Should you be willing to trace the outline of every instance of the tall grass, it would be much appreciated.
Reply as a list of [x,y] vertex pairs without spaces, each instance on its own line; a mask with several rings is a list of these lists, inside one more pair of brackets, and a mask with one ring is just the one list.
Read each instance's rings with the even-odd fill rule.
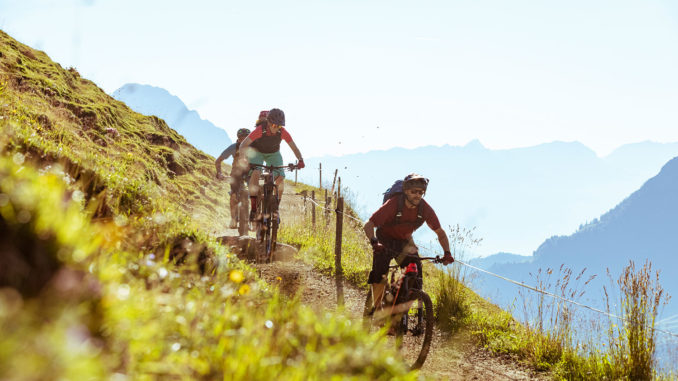
[[[616,313],[623,317],[622,322],[609,321],[609,349],[611,360],[622,377],[635,380],[650,380],[657,375],[656,368],[656,349],[655,322],[661,306],[668,302],[669,298],[665,293],[659,282],[659,270],[653,274],[651,262],[646,261],[642,268],[636,269],[635,263],[631,261],[624,269],[617,282],[620,291],[618,309]],[[608,312],[612,312],[609,291],[605,290]]]
[[519,294],[521,295],[524,327],[529,345],[533,350],[528,351],[525,355],[536,369],[549,369],[560,361],[565,352],[570,348],[577,345],[577,339],[574,334],[573,327],[576,320],[576,306],[564,300],[579,301],[585,293],[585,288],[596,276],[585,277],[586,268],[574,277],[572,270],[562,264],[559,269],[539,269],[534,276],[536,288],[555,295],[559,298],[529,290],[520,290]]
[[[453,332],[462,327],[464,319],[470,314],[469,295],[469,275],[465,268],[457,264],[453,264],[432,272],[435,280],[430,290],[435,303],[435,312],[440,327],[447,332]],[[464,228],[458,224],[448,227],[449,231],[448,238],[452,254],[455,259],[465,261],[467,252],[480,244],[483,239],[474,237],[475,229]]]

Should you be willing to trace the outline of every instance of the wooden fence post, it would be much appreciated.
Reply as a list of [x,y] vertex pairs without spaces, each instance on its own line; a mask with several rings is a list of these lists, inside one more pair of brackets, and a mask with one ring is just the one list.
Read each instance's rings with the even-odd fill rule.
[[312,220],[312,226],[315,230],[316,218],[315,197],[315,191],[312,191],[311,194],[311,200]]
[[329,190],[325,189],[325,205],[324,210],[325,222],[327,226],[329,223],[329,211],[330,203],[328,197],[328,191]]
[[334,191],[337,178],[338,170],[339,169],[335,169],[334,177],[333,180],[330,194],[334,194]]
[[342,197],[337,200],[336,219],[336,226],[335,249],[335,270],[337,293],[337,303],[340,307],[344,305],[343,276],[343,270],[341,261],[342,251],[343,219],[343,210],[344,202]]
[[329,192],[328,205],[334,204],[332,202],[337,200],[334,197],[334,191],[337,179],[337,177],[338,169],[335,169],[335,171],[331,189],[330,194]]
[[337,201],[340,197],[341,199],[341,177],[338,178],[337,196]]

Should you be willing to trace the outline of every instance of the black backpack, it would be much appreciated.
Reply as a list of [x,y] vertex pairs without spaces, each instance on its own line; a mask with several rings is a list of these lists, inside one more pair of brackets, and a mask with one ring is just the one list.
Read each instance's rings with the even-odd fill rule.
[[[400,219],[402,216],[402,211],[404,207],[405,201],[405,196],[402,188],[403,180],[396,180],[391,187],[390,187],[384,192],[383,203],[394,197],[399,197],[398,204],[397,212],[394,220],[390,223],[385,224],[384,226],[390,226],[397,225],[401,224]],[[423,202],[420,202],[417,212],[417,219],[413,222],[407,222],[404,224],[411,224],[417,229],[424,223],[423,214]]]

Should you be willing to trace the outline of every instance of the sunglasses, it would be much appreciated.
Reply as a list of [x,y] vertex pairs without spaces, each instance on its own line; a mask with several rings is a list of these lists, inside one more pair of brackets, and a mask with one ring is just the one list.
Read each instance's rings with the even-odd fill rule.
[[418,189],[410,189],[407,191],[413,194],[422,195],[426,192],[424,190]]

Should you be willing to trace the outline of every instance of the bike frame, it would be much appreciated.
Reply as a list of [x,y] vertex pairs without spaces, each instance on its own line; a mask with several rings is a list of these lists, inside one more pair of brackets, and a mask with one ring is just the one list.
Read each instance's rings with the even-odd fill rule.
[[[385,287],[382,293],[382,305],[386,302],[390,303],[390,310],[382,312],[378,318],[383,318],[389,315],[394,315],[409,310],[411,304],[408,294],[416,290],[423,291],[418,285],[416,274],[408,273],[405,268],[395,265],[389,265],[389,272],[385,282],[384,280]],[[422,257],[411,255],[407,256],[413,259],[417,258],[421,261],[431,261],[435,263],[442,263],[440,257]],[[387,295],[393,291],[395,289],[395,295]],[[387,300],[389,296],[393,296],[391,300]]]

